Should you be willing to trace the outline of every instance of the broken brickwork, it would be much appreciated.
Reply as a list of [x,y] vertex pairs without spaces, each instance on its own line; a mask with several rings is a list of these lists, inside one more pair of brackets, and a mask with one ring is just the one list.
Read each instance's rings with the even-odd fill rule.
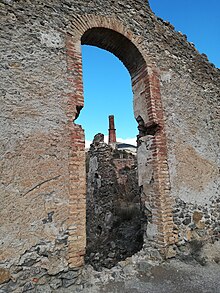
[[74,269],[83,266],[86,247],[86,179],[84,143],[84,130],[74,122],[83,106],[83,98],[81,44],[94,45],[112,52],[124,63],[130,73],[134,96],[134,115],[139,124],[139,137],[137,157],[139,185],[142,191],[141,198],[150,215],[145,232],[145,239],[149,239],[163,256],[174,255],[174,249],[181,250],[194,240],[209,242],[219,239],[219,119],[220,75],[219,70],[209,63],[205,54],[201,55],[182,33],[176,32],[172,25],[156,17],[145,0],[104,1],[76,0],[26,1],[2,0],[0,4],[1,38],[1,131],[1,193],[0,235],[1,243],[0,251],[1,283],[12,291],[19,286],[35,286],[42,276],[37,277],[36,267],[46,272],[48,284],[52,279],[54,272],[48,268],[54,264],[56,273]]

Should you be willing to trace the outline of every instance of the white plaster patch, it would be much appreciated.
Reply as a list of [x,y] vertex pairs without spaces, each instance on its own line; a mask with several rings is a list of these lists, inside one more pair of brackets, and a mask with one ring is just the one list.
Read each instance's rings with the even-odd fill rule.
[[101,182],[102,182],[100,178],[98,178],[96,179],[97,185],[98,190],[101,186]]
[[145,110],[147,107],[146,101],[147,101],[146,97],[148,93],[147,94],[145,81],[142,77],[142,79],[133,85],[133,90],[134,96],[133,103],[134,111],[134,115],[136,119],[140,116],[143,120],[146,124],[149,120],[148,114],[146,110]]
[[157,225],[150,223],[148,223],[147,228],[147,236],[149,240],[154,240],[155,236],[156,238],[157,232]]
[[51,30],[43,33],[41,33],[40,38],[41,44],[51,48],[60,48],[64,47],[64,42],[62,38],[61,37],[60,33],[54,30]]
[[89,173],[93,173],[97,171],[98,167],[98,162],[97,157],[93,157],[90,159],[89,166]]
[[152,155],[150,150],[152,142],[152,138],[149,136],[144,137],[140,138],[141,144],[138,148],[137,152],[138,168],[138,178],[139,186],[143,185],[145,183],[149,183],[152,177],[152,166],[148,162]]
[[172,75],[171,71],[166,72],[162,73],[160,78],[162,82],[169,83],[171,82]]
[[217,196],[216,191],[217,187],[217,183],[214,181],[215,182],[210,182],[203,191],[198,192],[191,189],[185,186],[181,186],[179,190],[178,191],[179,198],[186,203],[192,204],[196,204],[204,206],[207,204],[210,204],[212,200],[213,199]]

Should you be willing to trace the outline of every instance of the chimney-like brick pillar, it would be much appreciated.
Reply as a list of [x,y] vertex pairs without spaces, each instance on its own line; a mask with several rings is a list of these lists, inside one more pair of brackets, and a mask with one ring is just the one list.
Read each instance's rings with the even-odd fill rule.
[[114,115],[110,115],[109,118],[109,133],[108,142],[109,144],[116,143],[116,131],[114,123]]

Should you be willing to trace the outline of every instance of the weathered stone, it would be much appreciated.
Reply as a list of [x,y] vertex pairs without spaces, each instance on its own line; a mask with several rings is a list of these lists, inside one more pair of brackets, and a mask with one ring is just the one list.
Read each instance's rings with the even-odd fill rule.
[[62,271],[66,270],[67,266],[68,265],[66,260],[57,256],[52,256],[54,257],[45,258],[47,257],[42,258],[44,257],[41,258],[41,268],[42,268],[46,269],[49,275],[55,275]]
[[62,285],[62,280],[55,277],[56,278],[51,278],[50,283],[49,284],[52,289],[57,289],[61,287]]
[[18,288],[19,287],[19,283],[15,282],[11,280],[9,281],[8,282],[1,285],[1,287],[0,292],[2,288],[3,292],[4,293],[6,293],[16,291],[14,290],[18,289],[19,292],[20,290]]
[[38,293],[52,293],[53,291],[48,284],[44,285],[38,286],[37,285],[36,290],[35,292]]
[[181,222],[185,225],[189,225],[191,222],[191,218],[189,217],[187,217]]
[[174,258],[176,255],[177,254],[175,249],[174,248],[170,246],[170,248],[169,246],[167,250],[166,251],[166,257],[167,259]]
[[150,270],[152,266],[149,262],[145,261],[140,261],[138,264],[138,270],[141,272],[146,272]]
[[123,268],[123,272],[127,275],[132,275],[136,274],[136,272],[134,266],[135,265],[128,265]]
[[202,219],[203,215],[201,212],[195,211],[193,214],[193,220],[196,224],[197,223]]
[[[1,241],[0,261],[3,266],[11,268],[11,274],[15,275],[18,271],[16,267],[20,262],[22,269],[40,265],[53,275],[69,268],[83,265],[86,245],[86,205],[85,201],[86,187],[84,142],[84,132],[80,126],[73,122],[80,114],[83,104],[82,65],[80,44],[93,45],[110,51],[122,61],[130,72],[134,97],[134,115],[138,123],[138,154],[139,184],[141,188],[141,201],[145,214],[144,229],[152,240],[152,245],[177,245],[182,251],[187,241],[211,239],[216,242],[220,237],[219,186],[219,124],[220,70],[216,68],[187,41],[186,36],[175,31],[171,24],[156,17],[151,10],[147,0],[113,1],[52,0],[47,3],[40,0],[26,1],[3,0],[0,4],[1,46],[1,119],[0,123],[1,155],[1,207],[0,211],[1,233],[0,237]],[[118,210],[127,219],[135,209],[120,206]],[[22,271],[19,281],[25,282],[33,277],[31,271]],[[110,230],[114,213],[110,211],[106,218],[105,230]],[[19,285],[12,281],[0,285],[10,291]],[[101,190],[103,177],[96,179],[97,188]],[[101,235],[104,228],[97,226],[96,234]],[[201,212],[205,220],[195,216],[194,212]],[[109,186],[114,184],[114,176],[108,180]],[[126,255],[125,248],[119,248],[121,255]],[[189,227],[192,231],[190,237],[186,236]],[[93,170],[98,166],[94,158]],[[4,282],[9,278],[3,275]]]
[[45,277],[47,276],[42,276],[42,277],[38,279],[39,278],[35,278],[31,281],[35,281],[36,279],[36,284],[39,285],[43,285],[47,283],[49,278]]
[[94,136],[93,143],[94,145],[98,145],[99,143],[104,142],[104,135],[100,133],[99,133]]
[[72,270],[61,274],[60,277],[64,279],[68,279],[69,280],[74,279],[78,277],[80,273],[80,270]]
[[212,244],[210,243],[205,244],[202,248],[201,253],[201,257],[206,259],[206,261],[211,262],[215,262],[219,264],[220,264],[220,241],[216,241],[216,242]]
[[34,287],[34,286],[32,282],[29,282],[25,284],[23,288],[22,292],[27,292],[35,288]]
[[[115,142],[114,148],[95,138],[87,154],[87,223],[87,255],[86,259],[88,263],[92,264],[96,269],[100,269],[102,266],[110,268],[119,261],[133,254],[142,248],[143,240],[143,233],[141,227],[141,222],[143,215],[141,211],[140,200],[140,190],[138,185],[137,172],[137,165],[136,156],[128,152],[119,150]],[[96,136],[101,136],[101,133]]]
[[63,287],[66,288],[67,288],[76,283],[76,279],[63,279],[62,282]]
[[10,271],[6,269],[2,268],[0,268],[0,284],[4,283],[9,281],[11,276],[10,275]]

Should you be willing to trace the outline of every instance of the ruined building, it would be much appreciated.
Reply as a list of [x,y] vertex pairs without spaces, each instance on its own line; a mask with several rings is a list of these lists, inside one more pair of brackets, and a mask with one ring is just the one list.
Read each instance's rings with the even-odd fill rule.
[[116,130],[114,124],[114,117],[112,114],[109,118],[109,144],[104,143],[104,134],[97,134],[94,138],[86,157],[87,175],[87,226],[87,253],[86,260],[97,269],[101,269],[102,266],[110,268],[119,261],[125,259],[141,249],[143,244],[144,218],[144,209],[141,203],[141,196],[140,189],[138,185],[137,166],[137,160],[136,155],[130,152],[129,148],[122,148],[123,144],[116,142]]
[[74,122],[84,105],[83,98],[81,44],[93,45],[110,51],[122,61],[130,73],[133,91],[134,116],[139,125],[137,157],[138,173],[138,182],[141,192],[141,199],[150,216],[144,226],[144,241],[142,253],[147,253],[147,247],[153,247],[165,259],[185,251],[195,240],[200,243],[211,243],[219,240],[220,208],[219,181],[219,125],[220,71],[209,62],[204,54],[199,54],[192,43],[188,42],[186,36],[176,31],[172,25],[155,16],[151,10],[147,0],[114,1],[66,0],[52,0],[48,1],[34,0],[2,0],[0,4],[1,40],[1,91],[2,89],[0,128],[1,179],[0,190],[1,201],[0,216],[0,283],[1,289],[11,293],[18,288],[31,289],[41,284],[43,278],[51,288],[56,280],[56,286],[68,286],[70,276],[77,276],[78,269],[84,266],[86,247],[86,179],[84,133],[82,127]]

